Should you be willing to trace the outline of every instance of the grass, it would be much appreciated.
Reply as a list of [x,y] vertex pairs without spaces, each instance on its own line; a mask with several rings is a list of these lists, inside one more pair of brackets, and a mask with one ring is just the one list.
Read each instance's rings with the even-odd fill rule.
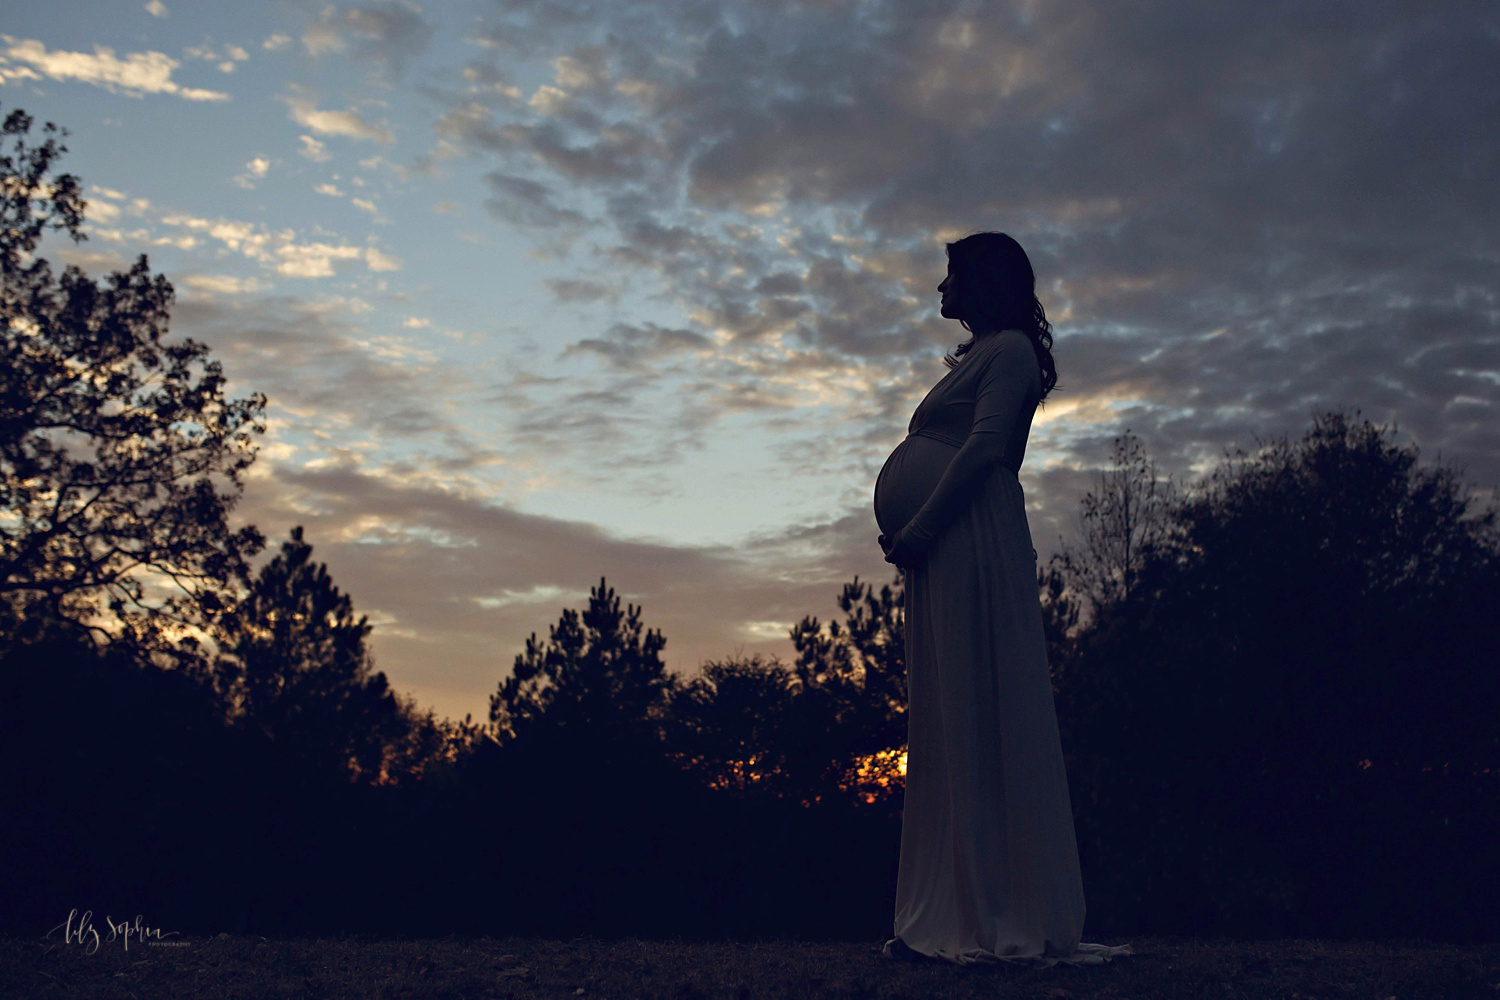
[[1500,999],[1500,944],[1460,945],[1420,942],[1131,938],[1136,954],[1097,966],[1039,969],[1015,966],[961,967],[939,962],[893,963],[880,958],[880,941],[816,943],[775,941],[687,942],[681,941],[519,938],[365,939],[357,937],[281,939],[220,934],[172,947],[104,942],[90,955],[83,945],[39,938],[0,938],[0,997],[156,998],[161,997],[248,998],[669,998],[673,1000],[778,997],[878,998],[882,1000],[998,997],[1073,1000],[1088,998],[1322,1000],[1327,997],[1417,1000]]

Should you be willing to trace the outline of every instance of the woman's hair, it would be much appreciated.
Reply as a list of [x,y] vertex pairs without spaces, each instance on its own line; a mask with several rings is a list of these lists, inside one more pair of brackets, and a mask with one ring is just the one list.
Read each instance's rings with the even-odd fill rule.
[[[977,232],[945,245],[950,267],[956,278],[958,298],[966,315],[959,322],[973,334],[969,319],[983,320],[986,326],[997,330],[1021,329],[1032,341],[1041,372],[1041,400],[1057,385],[1057,374],[1052,352],[1052,328],[1035,293],[1035,276],[1029,259],[1017,240],[1001,232]],[[973,346],[973,336],[943,358],[948,367],[956,367],[959,358]]]

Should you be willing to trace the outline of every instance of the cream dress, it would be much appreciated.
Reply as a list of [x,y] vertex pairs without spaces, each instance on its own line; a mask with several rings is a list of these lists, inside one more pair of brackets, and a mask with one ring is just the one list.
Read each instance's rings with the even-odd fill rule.
[[909,707],[908,757],[894,927],[896,937],[915,952],[963,964],[998,961],[1091,964],[1132,953],[1130,948],[1081,943],[1085,906],[1069,793],[1049,675],[1033,547],[1018,475],[1040,390],[1040,372],[1030,339],[1019,330],[983,335],[917,407],[906,438],[888,458],[875,487],[875,513],[882,532],[893,536],[899,530],[925,550],[925,559],[904,571],[905,625]]

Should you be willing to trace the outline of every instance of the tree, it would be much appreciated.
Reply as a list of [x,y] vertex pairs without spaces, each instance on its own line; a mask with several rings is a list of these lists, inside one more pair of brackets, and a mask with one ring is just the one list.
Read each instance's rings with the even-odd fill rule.
[[356,619],[351,599],[334,585],[325,564],[311,562],[312,550],[300,526],[293,529],[278,555],[262,568],[245,598],[223,620],[215,683],[235,724],[263,733],[291,757],[319,771],[366,783],[393,783],[420,775],[425,765],[441,756],[446,735],[430,713],[418,716],[414,705],[391,690],[385,675],[374,671],[366,642],[371,628],[365,615]]
[[1293,915],[1351,929],[1369,872],[1406,871],[1411,879],[1401,911],[1466,892],[1433,858],[1484,854],[1476,845],[1493,838],[1493,772],[1499,768],[1500,638],[1492,612],[1500,603],[1500,546],[1494,509],[1480,509],[1453,469],[1422,465],[1416,448],[1392,441],[1394,430],[1336,412],[1317,415],[1300,440],[1281,439],[1233,454],[1171,508],[1166,541],[1143,554],[1130,589],[1118,588],[1074,637],[1059,699],[1060,722],[1074,753],[1080,847],[1105,919],[1178,919],[1278,932]]
[[1128,429],[1112,442],[1111,467],[1098,475],[1094,488],[1080,499],[1078,543],[1062,547],[1037,574],[1052,684],[1059,711],[1059,725],[1069,759],[1088,720],[1098,715],[1114,699],[1118,676],[1115,672],[1078,670],[1075,663],[1082,628],[1098,633],[1112,610],[1129,605],[1140,589],[1141,573],[1159,557],[1175,551],[1179,528],[1176,518],[1182,498],[1170,479],[1162,481],[1141,440]]
[[837,601],[845,617],[824,627],[815,616],[807,616],[789,633],[798,654],[794,667],[792,714],[795,756],[789,765],[799,777],[804,797],[810,802],[839,789],[846,792],[863,783],[871,793],[895,794],[901,787],[901,763],[906,744],[906,685],[902,578],[898,573],[893,584],[876,589],[856,578],[845,586]]
[[1151,558],[1152,552],[1169,542],[1173,524],[1171,516],[1178,496],[1170,480],[1161,480],[1140,439],[1128,429],[1113,441],[1111,467],[1098,476],[1095,489],[1082,497],[1080,515],[1080,542],[1077,548],[1065,548],[1056,558],[1060,569],[1092,615],[1115,601],[1127,600],[1135,590],[1142,565]]
[[[1417,448],[1394,443],[1394,429],[1333,412],[1318,415],[1299,441],[1280,439],[1233,453],[1187,495],[1171,495],[1162,516],[1171,523],[1146,534],[1129,586],[1106,588],[1095,619],[1079,632],[1066,688],[1072,715],[1084,732],[1141,750],[1180,737],[1181,723],[1192,722],[1200,760],[1211,745],[1225,767],[1305,767],[1314,759],[1343,768],[1363,759],[1481,767],[1500,763],[1500,741],[1475,713],[1495,701],[1500,674],[1485,668],[1499,640],[1486,611],[1500,581],[1500,540],[1495,509],[1480,509],[1454,469],[1423,466]],[[1122,517],[1096,520],[1094,541],[1066,564],[1069,588],[1077,575],[1118,582],[1129,522]],[[1130,466],[1145,471],[1151,464],[1138,454]]]
[[[1184,547],[1161,583],[1175,591],[1174,601],[1215,622],[1218,676],[1233,689],[1224,693],[1270,709],[1277,755],[1304,762],[1316,756],[1348,767],[1361,760],[1475,768],[1500,764],[1500,741],[1490,713],[1500,711],[1500,640],[1491,615],[1500,602],[1500,534],[1494,507],[1480,508],[1454,468],[1423,466],[1417,448],[1394,443],[1395,429],[1333,412],[1319,415],[1297,443],[1283,438],[1225,461],[1179,513]],[[1222,730],[1226,735],[1250,728],[1248,722]]]
[[1081,618],[1080,601],[1069,585],[1069,578],[1066,568],[1066,554],[1054,554],[1046,568],[1038,570],[1038,580],[1049,666],[1053,675],[1053,686],[1056,693],[1058,674],[1063,671],[1070,654],[1070,643],[1080,624]]
[[490,699],[490,721],[501,741],[511,743],[541,734],[566,741],[575,747],[597,748],[611,744],[658,745],[676,677],[666,671],[661,655],[666,642],[660,631],[643,629],[640,606],[628,605],[622,610],[619,598],[602,577],[598,587],[591,590],[587,610],[565,609],[543,645],[534,632],[527,640],[525,651],[516,657],[512,675],[504,680]]
[[38,615],[85,625],[105,640],[127,636],[149,646],[170,647],[186,627],[204,627],[233,601],[248,575],[247,561],[264,543],[254,526],[231,530],[227,519],[241,492],[241,475],[255,457],[252,435],[263,431],[264,396],[226,400],[224,374],[205,346],[191,340],[164,343],[174,290],[162,275],[151,276],[145,256],[98,284],[70,264],[58,278],[47,261],[33,254],[46,230],[58,230],[79,241],[85,204],[76,177],[51,172],[64,151],[54,125],[43,126],[41,145],[28,141],[32,118],[16,109],[5,118],[0,159],[0,332],[6,364],[0,371],[0,505],[8,514],[0,526],[0,588],[11,632]]
[[699,675],[686,682],[673,696],[669,742],[675,758],[707,787],[744,794],[777,796],[786,790],[789,761],[793,755],[794,735],[789,730],[793,696],[793,673],[779,661],[758,656],[705,662]]

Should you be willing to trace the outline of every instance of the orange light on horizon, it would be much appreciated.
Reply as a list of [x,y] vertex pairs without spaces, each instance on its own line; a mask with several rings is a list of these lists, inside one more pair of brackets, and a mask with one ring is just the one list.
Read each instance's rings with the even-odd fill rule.
[[861,797],[866,804],[872,804],[882,798],[893,795],[904,789],[904,780],[907,770],[908,752],[905,746],[856,757],[850,775],[842,787]]
[[[840,768],[837,786],[843,792],[857,797],[867,805],[900,793],[903,789],[907,765],[907,748],[901,747],[858,756]],[[677,755],[681,764],[698,772],[709,788],[721,791],[745,791],[751,788],[772,783],[781,774],[774,763],[757,754],[741,759],[710,762],[703,759]]]

